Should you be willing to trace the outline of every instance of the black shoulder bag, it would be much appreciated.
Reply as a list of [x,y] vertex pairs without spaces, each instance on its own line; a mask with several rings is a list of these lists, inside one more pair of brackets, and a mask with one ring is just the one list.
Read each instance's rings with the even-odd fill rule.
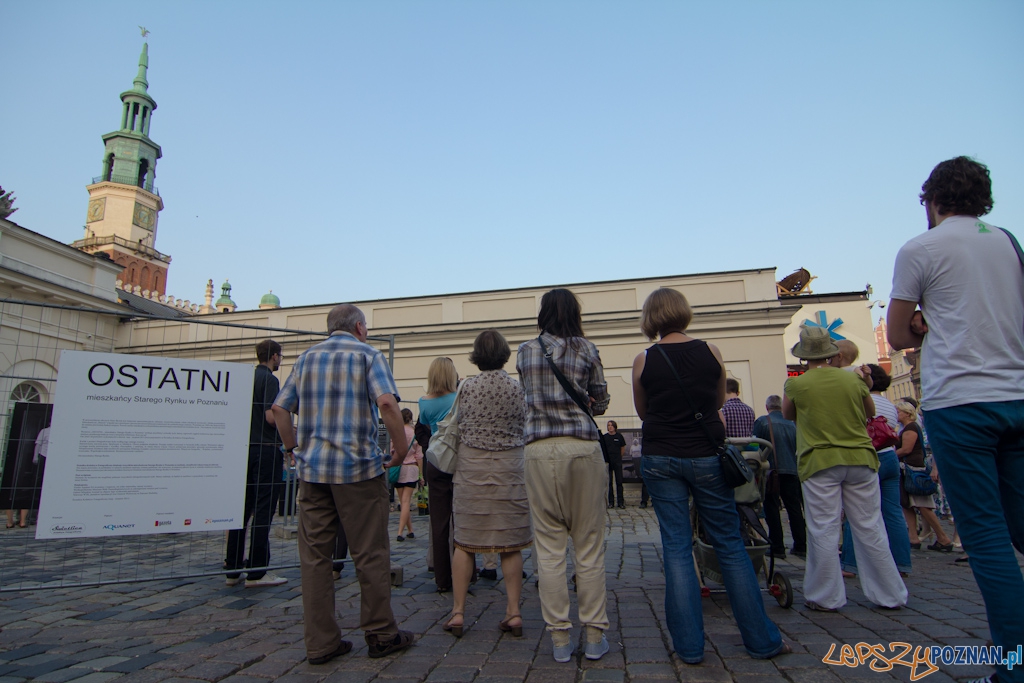
[[719,458],[725,483],[729,488],[736,488],[752,481],[754,475],[739,449],[733,445],[718,442],[711,433],[710,429],[704,420],[704,415],[697,410],[678,373],[669,357],[659,343],[654,345],[663,356],[693,412],[695,419],[705,432]]
[[600,444],[605,463],[609,461],[607,449],[603,435],[594,418],[587,404],[556,365],[551,357],[551,353],[547,348],[540,335],[538,341],[540,345],[544,356],[560,384],[566,392],[584,413],[591,419],[594,424],[599,436],[598,440]]

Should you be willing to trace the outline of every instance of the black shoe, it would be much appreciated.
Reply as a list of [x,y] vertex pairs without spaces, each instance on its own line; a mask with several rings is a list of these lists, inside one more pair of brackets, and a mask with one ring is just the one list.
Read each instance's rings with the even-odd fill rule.
[[627,506],[623,503],[620,503],[616,506],[620,509],[625,509],[626,507]]
[[807,556],[806,550],[795,550],[795,549],[790,552],[794,556],[802,559],[806,559],[806,554]]
[[449,585],[449,587],[438,587],[435,591],[439,594],[445,594],[451,592],[452,589]]
[[339,656],[345,655],[351,651],[354,645],[349,641],[341,640],[338,646],[333,652],[319,657],[309,657],[307,662],[311,665],[319,665],[324,664]]
[[496,569],[484,569],[479,572],[479,577],[484,579],[493,580],[497,580],[497,573]]
[[772,553],[775,559],[786,559],[786,552],[783,550],[773,550]]
[[648,507],[648,503],[646,502],[641,502],[639,505],[640,508],[644,509]]
[[407,648],[413,644],[413,634],[407,631],[399,630],[395,637],[391,641],[379,642],[375,639],[371,642],[370,637],[367,637],[368,651],[369,658],[380,658]]

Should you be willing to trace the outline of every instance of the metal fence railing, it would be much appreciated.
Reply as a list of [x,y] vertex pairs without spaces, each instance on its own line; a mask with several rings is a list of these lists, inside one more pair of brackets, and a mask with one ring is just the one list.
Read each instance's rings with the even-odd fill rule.
[[[46,449],[41,445],[40,432],[49,426],[60,367],[60,355],[63,350],[91,351],[255,364],[255,343],[270,337],[282,345],[285,363],[276,374],[283,384],[298,354],[327,335],[325,331],[285,329],[233,323],[196,316],[185,318],[138,315],[121,310],[92,309],[24,301],[0,300],[0,508],[6,529],[0,531],[0,592],[206,576],[225,574],[226,531],[184,531],[179,533],[89,538],[35,539],[35,523],[46,472]],[[273,516],[269,537],[270,569],[298,566],[295,532],[294,501],[298,482],[282,461],[270,483],[249,482],[254,499],[272,487]],[[394,337],[372,337],[369,341],[394,361]],[[244,542],[251,549],[251,528]]]

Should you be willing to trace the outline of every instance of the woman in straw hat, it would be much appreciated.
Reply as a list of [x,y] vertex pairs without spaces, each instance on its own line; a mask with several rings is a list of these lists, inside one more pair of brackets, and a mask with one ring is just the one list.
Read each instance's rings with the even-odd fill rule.
[[876,414],[870,393],[871,375],[859,367],[855,373],[840,371],[836,358],[840,352],[827,330],[820,327],[802,327],[800,340],[792,349],[793,356],[807,361],[807,372],[786,382],[782,414],[797,423],[798,471],[803,491],[808,533],[808,552],[804,583],[806,606],[813,610],[836,611],[847,602],[837,549],[841,530],[841,514],[844,510],[851,526],[863,591],[869,600],[885,608],[898,608],[906,604],[908,593],[889,549],[881,515],[880,489],[877,474],[879,460],[866,429],[867,416]]

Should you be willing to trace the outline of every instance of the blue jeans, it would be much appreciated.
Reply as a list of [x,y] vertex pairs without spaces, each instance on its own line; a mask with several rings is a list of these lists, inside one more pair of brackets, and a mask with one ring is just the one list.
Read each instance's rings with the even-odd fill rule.
[[[900,572],[909,573],[911,569],[911,557],[909,536],[905,518],[900,505],[900,465],[894,449],[886,449],[878,453],[879,461],[878,473],[882,507],[882,514],[886,529],[890,551]],[[843,522],[843,541],[841,561],[844,570],[857,573],[857,564],[851,529],[848,521]]]
[[666,616],[675,651],[686,663],[698,663],[704,658],[704,633],[700,587],[693,560],[693,535],[690,521],[689,500],[692,493],[703,527],[715,550],[733,613],[748,653],[755,658],[769,658],[777,654],[783,645],[779,630],[767,616],[752,563],[741,540],[739,516],[735,506],[734,493],[724,483],[718,457],[690,458],[644,455],[642,459],[642,474],[660,524],[666,580]]
[[[985,602],[990,631],[994,645],[1003,647],[1004,653],[1024,642],[1024,579],[1012,546],[1024,553],[1024,400],[1003,402],[979,403],[925,411],[925,423],[933,453],[961,540],[970,558],[970,565]],[[1009,673],[1004,666],[997,666],[998,678],[1003,683],[1024,681],[1024,667],[1016,667]]]

